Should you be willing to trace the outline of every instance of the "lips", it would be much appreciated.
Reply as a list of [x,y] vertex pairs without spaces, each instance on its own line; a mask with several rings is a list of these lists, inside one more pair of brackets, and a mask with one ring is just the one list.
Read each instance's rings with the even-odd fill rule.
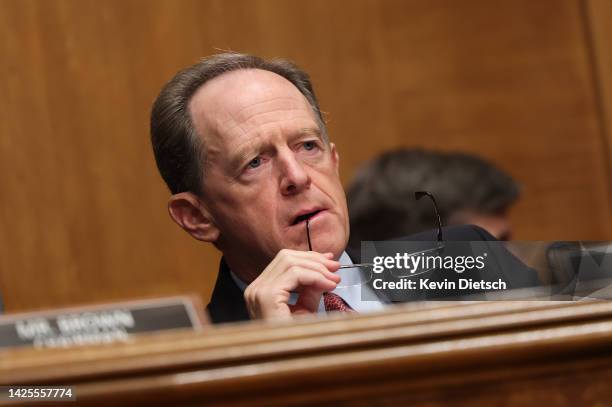
[[299,212],[293,219],[292,223],[291,221],[291,226],[297,225],[306,221],[307,220],[312,218],[324,210],[325,209],[319,208],[315,208],[317,209],[312,209],[304,211]]

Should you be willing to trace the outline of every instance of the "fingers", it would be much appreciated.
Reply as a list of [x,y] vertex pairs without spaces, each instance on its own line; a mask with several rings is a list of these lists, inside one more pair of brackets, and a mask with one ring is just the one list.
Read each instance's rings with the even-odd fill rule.
[[296,250],[282,249],[277,255],[273,261],[276,261],[280,264],[292,264],[299,259],[309,260],[319,262],[325,265],[328,269],[336,271],[340,265],[338,261],[334,260],[332,253],[320,253],[312,251],[294,251]]
[[279,274],[274,276],[273,280],[282,279],[286,279],[292,275],[290,274],[294,271],[299,274],[303,270],[316,272],[321,275],[326,279],[332,281],[336,284],[340,282],[340,277],[334,272],[330,271],[328,267],[323,264],[319,262],[306,259],[297,259],[291,263],[291,265],[287,268],[285,272]]
[[287,271],[295,269],[307,269],[319,272],[326,278],[336,283],[340,283],[340,277],[334,274],[340,267],[340,263],[332,259],[333,254],[323,254],[315,252],[309,252],[286,250],[281,250],[275,258],[260,276],[257,280],[268,281],[277,281],[279,278],[286,282],[286,277]]
[[[303,289],[307,287],[320,292],[330,291],[336,288],[337,283],[321,273],[312,273],[313,269],[300,268],[296,268],[290,273],[286,273],[285,278],[291,291],[301,288]],[[339,277],[327,271],[333,277],[339,280]]]
[[[340,281],[340,277],[335,273],[340,266],[339,262],[335,261],[331,253],[320,254],[322,253],[287,250],[281,250],[264,271],[247,288],[244,294],[247,307],[252,318],[271,318],[286,317],[293,312],[316,312],[322,293],[326,291],[332,291]],[[290,292],[301,292],[296,306],[288,306]]]
[[309,290],[305,290],[301,292],[295,304],[290,306],[291,314],[297,314],[310,313],[310,310],[317,310],[323,293],[318,291]]

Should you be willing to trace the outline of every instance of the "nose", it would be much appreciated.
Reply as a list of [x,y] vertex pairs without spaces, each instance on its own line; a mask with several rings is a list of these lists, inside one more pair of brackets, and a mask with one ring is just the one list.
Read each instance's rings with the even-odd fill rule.
[[294,152],[286,152],[288,153],[279,155],[280,179],[280,185],[281,193],[286,196],[297,194],[309,188],[311,183],[311,178],[308,172],[302,163],[296,159]]

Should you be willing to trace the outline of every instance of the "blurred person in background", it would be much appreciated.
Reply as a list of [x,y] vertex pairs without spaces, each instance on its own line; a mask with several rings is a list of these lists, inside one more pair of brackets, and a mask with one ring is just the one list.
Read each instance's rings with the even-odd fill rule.
[[436,224],[436,214],[428,200],[415,201],[414,191],[429,191],[436,199],[443,225],[473,224],[485,229],[499,240],[509,240],[512,233],[508,215],[509,209],[520,197],[519,186],[510,176],[489,162],[474,155],[463,153],[446,153],[417,149],[400,149],[387,152],[368,162],[359,168],[347,191],[351,232],[349,246],[358,249],[362,240],[386,240],[433,228]]

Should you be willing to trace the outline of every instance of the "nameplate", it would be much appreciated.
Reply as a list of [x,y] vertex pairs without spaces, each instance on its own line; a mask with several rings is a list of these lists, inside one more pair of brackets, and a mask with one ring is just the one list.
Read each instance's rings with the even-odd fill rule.
[[182,329],[198,331],[202,329],[204,320],[202,308],[197,298],[185,296],[133,301],[29,313],[7,315],[0,317],[0,349],[18,347],[51,348],[62,348],[127,341],[131,335]]

